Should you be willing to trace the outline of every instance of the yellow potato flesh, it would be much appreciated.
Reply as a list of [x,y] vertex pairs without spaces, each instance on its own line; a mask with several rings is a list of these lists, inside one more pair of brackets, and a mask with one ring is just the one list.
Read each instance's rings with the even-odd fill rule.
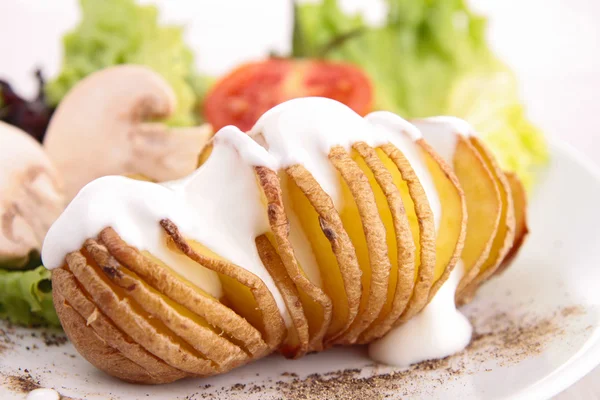
[[209,142],[200,153],[198,157],[198,167],[202,166],[208,159],[210,155],[212,152],[213,146],[212,142]]
[[[380,317],[387,315],[391,310],[396,288],[398,277],[398,250],[395,229],[391,211],[389,207],[387,199],[383,191],[376,180],[373,173],[364,160],[354,149],[351,156],[367,177],[374,194],[379,214],[386,230],[386,240],[388,251],[388,255],[391,265],[386,301],[380,313]],[[359,311],[363,310],[365,303],[365,292],[368,295],[370,287],[370,281],[365,285],[365,271],[363,268],[363,295]],[[366,251],[366,243],[363,233],[364,250]],[[370,266],[368,270],[370,279]],[[353,238],[352,243],[356,245]]]
[[369,253],[362,222],[359,211],[351,191],[345,181],[340,176],[340,186],[342,198],[342,207],[339,213],[344,227],[355,249],[359,265],[362,272],[361,278],[362,288],[361,298],[359,307],[358,316],[364,312],[369,301],[371,286],[371,269],[369,257]]
[[[201,295],[207,297],[218,300],[213,296],[203,290],[196,284],[187,279],[161,260],[156,257],[148,251],[142,251],[143,255],[154,263],[161,267],[171,275],[172,275],[177,279],[185,283],[196,292]],[[167,246],[173,251],[177,252],[181,254],[177,248],[173,245]]]
[[[203,296],[220,301],[213,296],[204,291],[197,285],[191,282],[174,270],[161,260],[156,257],[148,251],[143,251],[142,254],[147,258],[162,268],[177,279],[183,282],[197,293]],[[206,322],[207,326],[216,332],[223,336],[249,354],[246,344],[242,341],[228,335],[228,333]],[[174,302],[169,298],[169,302],[172,302],[182,309],[189,313],[192,313],[188,309]],[[172,251],[179,252],[179,250],[173,245],[169,245],[169,247]],[[131,274],[137,275],[130,270]]]
[[522,239],[523,236],[527,233],[526,212],[527,202],[526,193],[522,184],[518,177],[514,174],[506,174],[511,190],[515,213],[516,228],[515,233],[515,242]]
[[301,289],[298,289],[298,294],[303,306],[304,311],[309,327],[309,337],[312,339],[320,330],[325,321],[325,316],[323,307],[319,303],[315,301]]
[[297,216],[303,230],[310,243],[311,247],[320,270],[320,274],[322,283],[322,288],[331,299],[333,309],[332,320],[328,329],[327,336],[332,336],[340,332],[345,326],[348,320],[349,314],[349,307],[343,279],[336,257],[332,250],[331,245],[320,226],[318,214],[308,199],[297,185],[294,180],[286,175],[281,178],[286,180],[286,185],[292,210]]
[[463,208],[461,196],[456,187],[437,161],[426,151],[422,150],[423,158],[435,185],[441,204],[441,218],[437,232],[436,245],[436,263],[434,273],[434,284],[442,277],[455,252],[456,247],[459,242],[462,229],[463,215]]
[[523,184],[515,174],[506,174],[511,190],[515,213],[516,228],[515,237],[515,241],[522,238],[526,234],[527,230],[526,216],[527,200],[526,193]]
[[[393,181],[395,185],[399,190],[410,227],[412,236],[415,246],[415,272],[414,279],[416,283],[418,277],[421,257],[420,242],[420,227],[413,200],[409,192],[408,185],[402,176],[395,163],[388,157],[384,151],[378,148],[376,152],[378,156],[392,176]],[[396,252],[396,262],[391,264],[397,266],[397,250]],[[386,217],[383,222],[387,227]],[[397,267],[396,269],[396,280],[397,278]]]
[[[298,293],[309,327],[309,334],[310,338],[313,338],[315,334],[319,331],[324,322],[324,311],[322,306],[311,298],[302,288],[296,286]],[[272,232],[269,232],[265,234],[275,249],[277,250],[276,241]],[[298,260],[296,260],[302,275],[306,276],[304,271]]]
[[124,176],[128,178],[141,181],[154,182],[153,180],[142,174],[136,173],[132,173],[130,174],[125,174]]
[[477,152],[467,140],[459,137],[453,161],[454,170],[464,191],[468,215],[467,232],[464,248],[461,257],[465,270],[465,275],[475,267],[479,268],[488,255],[501,217],[501,203],[499,189],[491,173]]
[[[83,249],[82,253],[86,258],[88,266],[92,267],[96,274],[103,282],[109,286],[112,291],[116,294],[121,301],[127,299],[135,313],[141,316],[158,332],[168,337],[171,341],[176,343],[185,350],[200,357],[206,359],[205,355],[202,354],[168,328],[165,324],[158,319],[154,318],[151,314],[145,311],[140,304],[129,295],[126,290],[113,283],[105,274],[100,267],[90,255]],[[165,296],[161,295],[165,300],[169,300]]]
[[[174,301],[153,288],[145,282],[135,273],[124,268],[123,267],[120,271],[124,274],[137,281],[136,282],[154,295],[158,296],[170,307],[183,317],[191,321],[193,324],[190,328],[195,330],[199,326],[210,330],[226,339],[239,347],[248,354],[248,350],[244,347],[243,343],[232,338],[224,331],[210,324],[202,317]],[[203,355],[206,358],[210,358],[210,355],[204,354],[196,349],[196,351]],[[141,304],[144,298],[135,298],[136,301]]]
[[[249,288],[233,278],[219,273],[218,275],[222,286],[223,294],[223,302],[238,314],[243,317],[262,334],[265,335],[265,328],[263,322],[262,312],[259,308],[254,296]],[[188,240],[187,242],[195,252],[206,257],[229,262],[203,245],[195,241]]]
[[123,268],[121,272],[135,280],[141,285],[149,291],[156,295],[161,297],[171,308],[175,309],[178,313],[187,318],[188,318],[197,324],[210,329],[219,334],[225,333],[220,329],[218,329],[211,325],[203,318],[192,312],[186,308],[175,302],[150,286],[146,283],[137,275],[131,271]]
[[[505,255],[507,250],[507,235],[513,235],[514,225],[514,213],[512,201],[512,196],[509,200],[510,193],[507,192],[507,188],[503,185],[498,174],[504,174],[493,163],[490,159],[485,149],[483,149],[480,142],[472,139],[472,143],[481,155],[490,171],[499,189],[501,204],[501,209],[500,222],[487,260],[482,264],[478,276],[485,274],[488,269],[496,267],[500,261]],[[509,211],[513,220],[509,222]]]
[[495,272],[495,274],[500,274],[511,264],[523,244],[528,232],[526,211],[527,205],[527,196],[523,184],[514,173],[505,173],[510,186],[515,212],[515,231],[514,240],[511,248],[499,268]]

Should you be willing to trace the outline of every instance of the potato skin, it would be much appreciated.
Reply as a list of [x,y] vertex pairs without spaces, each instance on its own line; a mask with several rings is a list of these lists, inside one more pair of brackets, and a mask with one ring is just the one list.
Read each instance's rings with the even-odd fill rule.
[[228,333],[231,338],[241,345],[252,358],[258,358],[268,354],[270,350],[262,338],[260,332],[234,311],[214,298],[197,292],[191,285],[178,279],[175,275],[151,260],[135,248],[130,246],[112,229],[105,229],[100,233],[99,238],[113,257],[122,265],[126,265],[129,270],[165,296],[203,318],[211,325]]
[[[290,288],[294,295],[300,303],[300,308],[308,309],[311,302],[321,309],[322,317],[320,325],[312,327],[313,331],[309,334],[310,328],[304,310],[301,310],[303,316],[297,319],[294,315],[297,310],[293,307],[288,309],[294,318],[298,338],[301,342],[304,328],[309,336],[307,345],[300,345],[293,349],[288,348],[286,352],[282,352],[286,357],[297,358],[308,352],[319,351],[323,350],[323,340],[331,321],[332,307],[331,300],[322,289],[312,283],[302,272],[291,244],[289,240],[290,226],[284,206],[283,195],[280,181],[276,172],[266,167],[255,167],[255,173],[267,202],[267,212],[270,226],[278,254],[289,278],[295,287]],[[262,254],[260,247],[257,241],[257,251]],[[301,297],[300,293],[306,295]]]
[[[86,301],[80,288],[76,286],[76,280],[67,269],[63,268],[53,271],[53,301],[64,330],[70,340],[79,353],[94,366],[110,375],[131,383],[154,384],[169,383],[188,376],[185,372],[173,368],[161,362],[136,344],[128,343],[126,339],[112,323],[102,316],[94,313],[99,312],[90,302],[86,305],[93,307],[95,311],[87,319],[77,312],[65,297],[73,298],[82,302]],[[127,351],[129,358],[118,348],[124,346],[134,348]],[[110,342],[117,343],[115,347],[111,346]],[[79,308],[87,306],[82,304]]]
[[[108,374],[128,382],[144,384],[162,384],[188,377],[200,377],[220,374],[276,351],[293,358],[334,345],[370,342],[415,315],[425,306],[450,273],[460,255],[465,238],[467,217],[462,189],[452,171],[425,143],[420,143],[449,179],[462,200],[461,229],[452,257],[438,281],[433,282],[435,262],[435,228],[432,213],[422,186],[406,158],[391,144],[380,146],[381,150],[397,168],[406,184],[419,222],[420,264],[418,279],[414,281],[414,255],[416,250],[400,194],[389,172],[374,150],[362,142],[354,146],[364,159],[387,198],[397,232],[398,253],[403,255],[397,273],[407,282],[399,282],[389,315],[378,317],[387,298],[390,264],[387,252],[386,235],[368,179],[342,147],[333,150],[330,159],[350,188],[363,222],[372,270],[369,310],[361,315],[358,310],[362,294],[361,273],[353,244],[331,199],[303,165],[293,165],[282,172],[295,182],[319,216],[320,227],[328,241],[339,265],[348,302],[348,318],[337,332],[329,332],[328,327],[335,312],[332,299],[303,275],[288,238],[289,224],[283,204],[282,190],[277,173],[264,167],[255,167],[256,177],[265,197],[272,237],[261,235],[256,238],[257,251],[282,294],[293,323],[287,328],[271,293],[261,279],[241,266],[210,256],[186,239],[173,222],[167,219],[159,221],[172,248],[225,279],[232,280],[250,293],[255,303],[247,314],[228,297],[216,298],[200,294],[191,284],[152,260],[152,256],[128,245],[108,226],[95,238],[89,238],[80,250],[67,255],[64,266],[52,272],[54,304],[65,331],[79,353],[92,364]],[[506,240],[513,248],[498,270],[505,268],[527,234],[525,210],[519,215],[518,234]],[[318,303],[323,313],[322,323],[310,332],[304,301]],[[517,180],[511,184],[515,201],[524,207],[525,195]],[[459,301],[468,302],[484,279],[480,279]]]
[[420,236],[420,256],[421,264],[418,268],[418,278],[414,285],[412,295],[408,303],[401,316],[394,322],[394,326],[404,323],[417,314],[427,305],[434,277],[434,271],[436,260],[436,235],[434,218],[425,192],[417,176],[409,162],[399,150],[389,143],[379,147],[396,166],[400,172],[403,180],[407,183],[409,192],[414,204],[416,214],[419,220]]

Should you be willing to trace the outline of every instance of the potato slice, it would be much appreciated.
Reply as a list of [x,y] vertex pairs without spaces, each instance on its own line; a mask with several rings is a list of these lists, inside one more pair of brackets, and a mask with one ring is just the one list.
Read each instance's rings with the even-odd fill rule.
[[276,350],[286,337],[286,327],[277,305],[272,294],[263,281],[252,273],[223,259],[198,242],[187,240],[183,237],[174,223],[168,220],[161,220],[161,225],[169,236],[174,246],[191,259],[203,266],[218,273],[228,306],[238,314],[243,317],[262,333],[264,339],[270,349]]
[[[397,322],[397,325],[405,321],[421,310],[426,303],[433,297],[452,271],[457,262],[463,247],[466,230],[466,206],[463,192],[456,177],[440,155],[435,152],[425,141],[417,128],[396,115],[386,112],[375,112],[365,118],[375,125],[395,134],[387,137],[391,142],[388,146],[397,147],[397,151],[402,154],[405,163],[410,165],[422,191],[411,193],[412,202],[426,210],[434,218],[435,260],[432,275],[427,277],[425,282],[420,276],[414,290],[413,297],[403,315]],[[405,172],[401,170],[402,165],[395,161],[406,182]],[[417,271],[422,268],[419,264]],[[420,216],[419,223],[423,220]]]
[[[344,139],[324,136],[332,127],[320,127],[331,118],[315,119],[315,130],[296,123],[302,113],[274,127],[292,131],[293,146],[262,133],[253,139],[235,129],[225,130],[204,152],[198,161],[215,174],[198,174],[177,183],[165,183],[165,203],[159,202],[162,192],[135,199],[155,198],[160,206],[150,214],[124,211],[119,220],[107,224],[126,230],[127,215],[143,218],[135,222],[159,222],[148,246],[156,255],[131,247],[110,227],[101,231],[97,238],[88,238],[81,249],[66,256],[67,265],[55,272],[57,307],[68,332],[87,359],[113,375],[135,382],[167,382],[187,376],[204,376],[221,373],[277,350],[290,359],[337,344],[369,343],[421,312],[446,280],[462,255],[467,271],[460,284],[457,302],[469,299],[484,280],[501,271],[519,249],[527,233],[525,210],[514,210],[526,205],[524,190],[515,176],[505,176],[478,137],[440,135],[447,147],[437,145],[439,153],[424,140],[416,128],[400,118],[383,112],[366,120],[379,130],[371,133],[358,116],[339,132],[360,128]],[[205,205],[202,192],[218,194],[223,182],[238,179],[239,185]],[[318,147],[303,148],[306,131],[326,140]],[[239,207],[239,200],[251,192],[252,209]],[[49,257],[56,268],[69,248]],[[214,218],[214,205],[228,212]],[[89,209],[78,209],[78,220],[86,217]],[[321,158],[314,162],[303,157],[314,153]],[[222,150],[228,158],[208,157]],[[224,231],[202,230],[201,223]],[[190,198],[184,189],[194,179]],[[288,149],[298,150],[298,157],[285,153]],[[183,211],[164,215],[162,209]],[[135,182],[147,189],[155,185]],[[131,243],[144,238],[132,235]],[[195,217],[188,226],[186,216]],[[248,229],[238,229],[248,221]],[[228,253],[228,248],[244,251]],[[93,232],[105,227],[94,225]],[[246,221],[245,216],[261,218]]]
[[88,293],[100,311],[113,321],[119,328],[148,351],[171,366],[194,375],[208,376],[219,372],[218,366],[200,354],[187,343],[178,337],[161,322],[154,320],[137,304],[129,299],[125,291],[110,282],[100,266],[88,255],[83,251],[68,254],[66,260],[69,269],[77,279],[82,288]]
[[464,248],[461,256],[465,272],[459,284],[458,291],[462,289],[478,275],[481,267],[488,257],[499,225],[501,214],[501,200],[498,186],[491,172],[482,156],[469,139],[472,129],[466,122],[450,117],[438,117],[414,121],[424,138],[445,160],[452,168],[457,177],[464,192],[468,216],[467,231]]
[[296,257],[294,249],[289,239],[290,231],[290,222],[286,214],[282,189],[278,176],[270,169],[263,167],[256,167],[256,174],[267,203],[269,221],[272,232],[265,234],[276,250],[286,270],[289,278],[295,285],[307,325],[308,340],[307,347],[302,343],[305,339],[298,334],[299,346],[292,351],[288,348],[285,355],[297,357],[308,351],[317,351],[323,349],[323,339],[330,323],[332,311],[332,304],[330,299],[319,287],[309,280]]
[[253,358],[258,358],[268,353],[270,349],[262,339],[261,333],[235,312],[176,273],[170,268],[147,252],[142,253],[136,249],[127,245],[112,228],[107,228],[100,233],[99,238],[109,251],[111,255],[146,282],[150,286],[162,294],[205,319],[211,325],[226,333],[228,339],[246,352]]
[[130,298],[155,320],[161,321],[164,325],[179,337],[189,343],[192,347],[206,358],[216,363],[222,369],[230,369],[243,363],[249,359],[247,354],[223,336],[224,332],[214,328],[202,317],[193,313],[155,290],[117,261],[102,244],[92,240],[87,240],[84,246],[87,252],[102,269],[111,281],[125,291]]
[[281,293],[293,323],[288,326],[286,338],[279,347],[278,351],[289,358],[296,358],[305,354],[308,349],[309,337],[307,320],[304,314],[297,290],[293,282],[288,275],[284,265],[276,249],[266,235],[261,235],[255,239],[259,255],[265,267],[276,283]]
[[429,293],[433,283],[436,260],[436,236],[434,218],[424,190],[414,170],[404,155],[393,144],[385,144],[376,150],[378,156],[391,174],[395,185],[399,190],[407,215],[415,248],[415,264],[414,287],[409,301],[400,318],[396,320],[394,324],[403,323],[422,310],[428,301]]
[[54,270],[52,275],[54,304],[65,331],[71,341],[79,352],[93,365],[111,375],[129,382],[158,384],[171,382],[190,375],[168,365],[148,352],[141,346],[125,334],[110,321],[81,290],[73,274],[64,268]]
[[348,328],[355,318],[358,312],[361,296],[361,272],[357,259],[354,247],[344,227],[340,216],[335,208],[332,200],[307,169],[300,165],[295,165],[286,169],[283,177],[286,181],[285,185],[290,204],[289,212],[295,214],[306,237],[309,241],[318,265],[322,282],[322,289],[332,301],[332,318],[325,335],[325,342],[329,342]]
[[387,291],[386,300],[379,314],[366,330],[362,332],[358,341],[365,344],[386,333],[403,312],[410,299],[414,287],[415,265],[415,247],[407,214],[402,201],[402,196],[399,189],[394,183],[393,176],[378,156],[376,151],[365,143],[357,143],[353,146],[357,154],[353,158],[361,168],[367,177],[376,200],[378,210],[386,231],[387,250],[390,264],[390,270]]
[[454,170],[465,193],[468,216],[467,229],[467,234],[463,251],[461,255],[465,272],[459,284],[457,291],[461,290],[477,276],[481,267],[489,256],[500,221],[502,207],[499,188],[491,172],[482,157],[469,140],[461,135],[457,134],[457,140],[453,162]]
[[75,348],[93,365],[99,369],[105,371],[118,378],[128,382],[137,383],[167,383],[173,380],[165,380],[158,377],[151,376],[146,369],[126,357],[119,351],[111,347],[106,345],[100,337],[96,335],[92,328],[86,325],[86,320],[75,311],[64,299],[60,293],[54,293],[54,297],[56,304],[56,310],[62,321],[62,325],[69,338],[74,344]]
[[512,193],[508,180],[491,153],[479,138],[470,136],[469,140],[481,155],[492,174],[498,186],[500,194],[502,206],[500,221],[488,258],[481,266],[478,275],[457,294],[457,298],[463,302],[472,297],[480,285],[486,280],[491,277],[504,259],[512,246],[515,236],[515,212]]
[[434,272],[434,282],[429,294],[430,301],[449,276],[461,255],[466,237],[467,215],[466,203],[463,191],[456,176],[445,162],[423,139],[418,139],[417,144],[421,146],[423,157],[435,184],[442,207],[440,224],[437,232],[436,245],[436,264]]
[[524,243],[529,231],[527,223],[527,197],[525,189],[522,183],[515,173],[505,173],[511,189],[515,212],[515,235],[513,243],[508,253],[495,273],[495,275],[498,275],[508,268],[518,253]]
[[[361,271],[362,293],[358,313],[348,330],[335,340],[336,343],[350,344],[355,342],[360,334],[376,319],[387,299],[387,291],[391,264],[388,255],[386,229],[380,217],[375,197],[368,179],[364,171],[354,159],[360,159],[360,155],[354,150],[352,157],[341,147],[335,147],[330,150],[329,159],[337,170],[342,178],[340,182],[343,202],[340,212],[342,223],[355,249]],[[364,161],[359,161],[364,165]]]

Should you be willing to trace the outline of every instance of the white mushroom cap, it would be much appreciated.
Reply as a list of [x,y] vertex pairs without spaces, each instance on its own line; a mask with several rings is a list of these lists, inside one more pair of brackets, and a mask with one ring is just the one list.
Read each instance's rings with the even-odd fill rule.
[[159,75],[150,69],[142,66],[124,65],[108,68],[91,74],[76,85],[61,102],[50,123],[43,146],[65,179],[65,191],[68,199],[72,199],[84,185],[101,176],[123,174],[140,174],[157,181],[177,179],[187,175],[196,169],[199,153],[212,135],[212,128],[208,125],[186,128],[171,128],[161,123],[144,121],[168,118],[174,111],[176,104],[175,94],[167,82]]
[[0,266],[18,268],[27,262],[29,253],[40,249],[47,231],[51,225],[64,209],[65,204],[62,188],[62,182],[56,170],[38,142],[16,127],[0,122]]

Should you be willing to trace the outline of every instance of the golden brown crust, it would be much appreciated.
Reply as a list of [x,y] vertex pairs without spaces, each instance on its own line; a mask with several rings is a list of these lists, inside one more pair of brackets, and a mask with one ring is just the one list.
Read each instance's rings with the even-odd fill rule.
[[387,144],[380,147],[387,156],[394,162],[407,186],[412,199],[419,224],[420,254],[420,264],[418,267],[418,274],[412,295],[401,317],[396,321],[396,325],[404,322],[411,318],[422,310],[427,303],[430,290],[433,283],[434,271],[436,260],[436,239],[434,219],[426,194],[409,162],[397,148],[390,144]]
[[294,250],[289,240],[289,224],[283,204],[283,199],[279,177],[271,170],[264,167],[255,167],[259,183],[262,188],[267,200],[267,210],[271,229],[278,253],[290,279],[296,287],[298,292],[306,294],[300,297],[304,310],[310,309],[309,301],[317,305],[322,311],[321,323],[315,326],[307,326],[310,333],[308,347],[303,351],[317,351],[323,349],[323,340],[331,319],[332,306],[329,297],[318,287],[311,282],[302,272],[294,254]]
[[515,208],[515,235],[513,244],[505,258],[495,272],[494,275],[498,275],[502,273],[511,265],[525,241],[529,232],[527,221],[527,195],[524,186],[515,173],[505,173],[511,189],[513,201]]
[[[224,295],[218,300],[197,287],[152,255],[128,246],[111,227],[104,229],[96,239],[89,238],[80,250],[67,255],[65,267],[53,271],[54,297],[58,314],[67,333],[80,353],[98,368],[123,380],[141,383],[166,383],[189,376],[208,376],[224,372],[276,350],[292,359],[333,344],[369,343],[420,312],[446,280],[460,257],[467,232],[467,205],[463,191],[453,171],[422,139],[416,142],[435,182],[442,202],[441,227],[436,236],[433,214],[424,190],[415,172],[400,150],[389,144],[373,149],[365,143],[354,143],[352,155],[342,147],[331,148],[329,159],[340,178],[346,202],[354,201],[351,210],[337,210],[330,197],[311,174],[300,164],[281,171],[295,192],[290,200],[298,217],[310,216],[311,225],[302,225],[306,232],[323,240],[309,242],[321,255],[320,276],[335,272],[336,277],[320,288],[308,279],[297,259],[289,238],[290,226],[284,205],[282,187],[276,172],[264,167],[255,167],[256,177],[264,195],[270,230],[255,238],[257,252],[279,291],[291,320],[287,328],[273,294],[256,274],[219,257],[201,244],[185,238],[174,223],[167,219],[160,221],[169,249],[182,254],[203,267],[215,272],[221,281]],[[527,233],[524,190],[516,177],[502,173],[489,151],[475,138],[468,141],[460,137],[458,145],[471,146],[475,155],[499,183],[498,194],[507,197],[499,224],[505,224],[504,231],[495,236],[498,243],[485,243],[481,258],[487,263],[457,297],[458,301],[468,301],[487,278],[504,270],[519,249]],[[349,231],[349,221],[359,221],[358,231]],[[387,253],[392,242],[396,247],[392,256]],[[436,250],[442,255],[436,266]],[[393,283],[389,276],[393,272],[397,278]],[[406,210],[403,199],[412,205]]]
[[220,274],[231,278],[248,288],[251,292],[257,304],[257,307],[261,314],[262,320],[261,326],[256,328],[263,333],[264,339],[270,349],[276,350],[285,338],[286,332],[286,328],[278,307],[270,291],[262,280],[252,273],[245,269],[225,261],[220,260],[207,257],[195,251],[180,233],[176,225],[170,220],[164,219],[159,222],[163,228],[173,241],[177,248],[184,254],[201,265]]
[[331,162],[340,174],[350,191],[357,207],[368,251],[370,274],[368,281],[363,279],[363,291],[359,311],[351,326],[335,342],[342,344],[351,344],[355,342],[360,334],[377,318],[387,299],[387,291],[391,266],[387,251],[386,230],[380,217],[375,198],[368,179],[364,173],[343,147],[336,146],[331,149],[329,156]]
[[[353,321],[358,312],[361,295],[361,272],[354,248],[344,228],[340,217],[330,197],[320,186],[309,171],[301,165],[296,165],[286,168],[286,172],[305,195],[318,214],[322,231],[331,244],[331,248],[336,258],[343,280],[348,310],[347,320],[338,332],[327,332],[325,342],[331,342],[339,334],[345,331]],[[336,313],[335,305],[332,312]]]
[[208,323],[226,332],[229,338],[245,350],[254,359],[265,355],[270,351],[267,345],[263,340],[260,333],[242,317],[210,295],[201,293],[193,287],[193,285],[146,257],[136,249],[126,244],[112,228],[106,228],[100,233],[99,238],[109,251],[120,263],[126,266],[152,287],[172,300],[204,318]]
[[248,361],[248,356],[238,347],[222,336],[223,332],[210,329],[210,325],[199,316],[179,306],[150,287],[112,257],[104,246],[94,240],[87,240],[84,247],[94,261],[106,272],[106,276],[116,285],[125,291],[127,295],[134,301],[153,319],[161,322],[174,333],[190,345],[207,359],[213,361],[222,369],[230,369]]
[[131,299],[118,295],[119,290],[108,283],[108,278],[101,276],[110,271],[102,272],[102,267],[81,252],[74,252],[67,255],[66,260],[69,268],[81,286],[90,296],[100,311],[113,321],[121,330],[151,353],[171,366],[194,375],[208,376],[219,372],[216,365],[203,357],[182,341],[175,341],[176,335],[161,323],[156,321],[151,322],[148,318]]
[[[488,279],[493,275],[507,255],[513,244],[515,236],[515,227],[516,223],[513,199],[511,188],[508,180],[494,156],[480,139],[476,137],[471,137],[470,141],[480,153],[490,168],[491,172],[499,183],[500,192],[503,203],[502,215],[499,228],[489,257],[482,267],[479,273],[462,291],[457,294],[457,299],[466,298],[472,298],[479,287]],[[463,303],[468,300],[459,300]]]
[[[442,172],[451,183],[456,193],[460,198],[462,215],[459,219],[460,231],[456,241],[454,249],[450,258],[442,274],[437,281],[434,282],[429,293],[428,303],[433,298],[439,289],[445,282],[456,265],[462,252],[466,236],[467,218],[467,214],[466,203],[463,191],[458,180],[451,167],[447,165],[445,161],[435,152],[431,146],[422,139],[417,142],[422,148],[438,165]],[[442,215],[442,219],[448,216]],[[451,216],[453,219],[457,216]]]
[[382,336],[389,331],[400,316],[409,302],[414,287],[415,261],[415,247],[406,213],[399,190],[394,183],[392,176],[374,150],[365,143],[356,143],[354,147],[367,164],[386,197],[388,206],[392,215],[398,255],[397,276],[397,281],[391,305],[390,311],[384,315],[380,314],[378,318],[362,333],[359,339],[359,343],[367,343]]
[[305,354],[308,349],[309,336],[308,331],[308,324],[295,285],[288,275],[281,259],[266,235],[261,235],[255,239],[257,249],[264,266],[275,282],[283,298],[289,313],[292,323],[288,328],[287,336],[278,349],[280,353],[289,358],[297,358]]
[[130,382],[152,384],[168,383],[188,376],[188,374],[166,364],[151,354],[117,328],[94,304],[82,291],[72,273],[62,267],[52,272],[54,304],[64,329],[69,338],[80,354],[96,367],[111,375]]
[[[479,152],[467,138],[458,134],[454,162],[454,169],[465,192],[465,196],[469,218],[467,222],[467,236],[465,240],[465,248],[463,252],[463,260],[465,264],[465,272],[457,288],[457,294],[478,275],[481,267],[488,257],[500,222],[501,214],[501,199],[499,189],[489,168]],[[465,253],[472,249],[477,249],[477,259],[465,258]],[[480,176],[475,175],[475,170],[479,170]],[[480,247],[482,238],[484,242],[484,247]],[[480,223],[487,224],[482,227]]]
[[93,329],[87,326],[85,321],[64,299],[60,293],[54,293],[54,297],[56,305],[56,311],[62,322],[63,327],[69,338],[78,352],[82,355],[93,365],[97,368],[125,381],[133,383],[166,383],[169,381],[163,382],[156,382],[152,376],[142,367],[124,356],[121,352],[105,344],[101,338],[95,333]]

